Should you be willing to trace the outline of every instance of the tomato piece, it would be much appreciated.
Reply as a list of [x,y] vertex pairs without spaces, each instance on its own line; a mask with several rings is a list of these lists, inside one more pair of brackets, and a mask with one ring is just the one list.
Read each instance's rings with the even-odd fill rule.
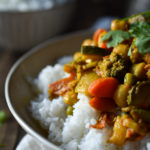
[[103,32],[107,32],[107,30],[99,28],[100,29],[97,29],[93,36],[93,40],[97,43],[98,43],[99,35],[103,33]]
[[55,97],[56,96],[63,95],[64,94],[72,88],[70,86],[69,88],[69,83],[75,79],[75,76],[76,75],[72,74],[68,77],[63,79],[61,79],[49,85],[49,90],[48,91],[51,98]]

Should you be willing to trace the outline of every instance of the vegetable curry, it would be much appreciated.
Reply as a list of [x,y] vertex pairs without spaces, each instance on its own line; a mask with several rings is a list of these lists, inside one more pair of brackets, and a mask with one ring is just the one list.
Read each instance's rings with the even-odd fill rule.
[[95,125],[90,125],[90,128],[95,128],[100,130],[104,128],[108,125],[112,128],[112,134],[108,141],[109,143],[113,143],[117,145],[123,145],[127,141],[138,141],[150,132],[150,57],[150,12],[146,12],[141,14],[136,15],[123,19],[113,20],[111,24],[111,30],[99,29],[95,32],[92,39],[87,39],[82,43],[80,51],[75,53],[73,57],[73,61],[65,65],[64,64],[64,71],[71,75],[54,83],[49,86],[49,94],[51,98],[59,96],[63,96],[64,101],[68,106],[66,113],[68,115],[73,115],[73,105],[78,101],[77,94],[81,93],[86,95],[90,98],[89,105],[100,113],[100,116]]

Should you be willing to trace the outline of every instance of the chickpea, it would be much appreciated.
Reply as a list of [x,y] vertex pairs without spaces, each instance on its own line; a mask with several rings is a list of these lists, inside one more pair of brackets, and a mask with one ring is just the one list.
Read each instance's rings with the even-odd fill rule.
[[128,28],[128,22],[125,20],[118,20],[116,19],[112,21],[111,26],[111,30],[127,30]]
[[143,61],[142,63],[134,64],[131,69],[131,71],[133,74],[134,75],[139,79],[141,79],[145,78],[146,72],[145,68],[143,67],[145,67],[145,63]]
[[90,39],[87,39],[83,41],[82,46],[96,46],[96,42]]
[[125,56],[123,57],[127,57],[129,48],[129,45],[127,44],[120,44],[116,46],[113,50],[115,52],[120,55]]
[[66,103],[68,105],[72,106],[78,101],[77,96],[77,94],[72,90],[70,91],[68,91],[63,97],[64,103]]

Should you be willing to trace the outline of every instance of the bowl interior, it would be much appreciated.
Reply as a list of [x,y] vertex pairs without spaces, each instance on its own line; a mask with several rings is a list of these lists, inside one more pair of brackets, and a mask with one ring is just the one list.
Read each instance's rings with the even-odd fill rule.
[[30,101],[36,96],[32,87],[30,81],[31,80],[37,77],[38,74],[42,68],[49,64],[52,65],[56,62],[57,59],[63,56],[68,55],[72,55],[75,51],[79,51],[80,50],[80,46],[84,39],[88,37],[90,37],[91,33],[83,32],[81,33],[82,32],[71,35],[67,35],[69,36],[59,38],[52,41],[48,41],[38,46],[29,52],[25,55],[19,60],[16,63],[12,68],[8,75],[6,82],[5,90],[6,98],[9,108],[12,113],[21,126],[30,134],[42,142],[46,143],[50,147],[52,147],[56,149],[56,147],[49,142],[47,140],[48,133],[46,130],[42,129],[40,125],[38,124],[36,120],[33,119],[29,110]]

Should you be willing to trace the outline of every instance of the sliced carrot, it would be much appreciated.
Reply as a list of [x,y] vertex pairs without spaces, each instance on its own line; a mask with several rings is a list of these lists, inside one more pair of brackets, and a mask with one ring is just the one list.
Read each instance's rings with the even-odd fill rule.
[[99,28],[100,29],[97,29],[93,36],[93,40],[97,43],[98,43],[99,35],[103,33],[103,32],[107,32],[107,30]]
[[105,78],[100,78],[94,81],[89,85],[88,92],[93,96],[99,97],[112,98],[117,87],[119,83],[118,84],[118,80],[112,77],[107,77]]
[[71,89],[71,86],[70,88],[69,83],[75,79],[75,74],[71,74],[69,77],[61,79],[49,85],[49,87],[48,91],[51,98],[55,97],[56,96],[65,94],[65,93]]
[[115,103],[113,99],[109,98],[99,98],[96,97],[92,98],[89,102],[90,106],[97,110],[104,111],[108,111],[114,108],[115,108]]

